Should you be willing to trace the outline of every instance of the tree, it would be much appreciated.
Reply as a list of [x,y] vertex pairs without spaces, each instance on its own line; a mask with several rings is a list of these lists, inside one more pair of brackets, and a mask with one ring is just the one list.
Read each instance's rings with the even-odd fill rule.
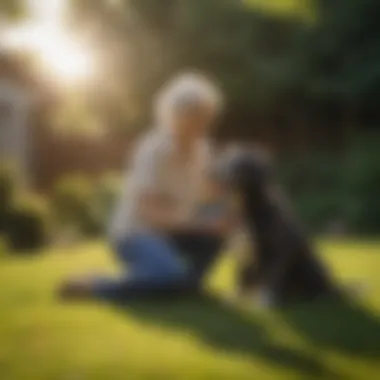
[[380,120],[380,114],[377,110],[377,101],[380,95],[380,73],[379,69],[380,29],[378,22],[380,14],[380,4],[374,0],[336,0],[332,1],[318,0],[318,16],[317,22],[305,29],[295,48],[298,56],[298,66],[302,75],[299,80],[303,99],[308,99],[310,113],[308,119],[317,121],[316,127],[320,129],[324,125],[333,130],[339,129],[338,134],[349,137],[354,133],[357,128],[364,124],[376,125]]
[[290,61],[287,53],[291,46],[294,34],[300,26],[295,20],[276,16],[271,16],[248,7],[244,2],[228,0],[163,0],[159,2],[152,0],[125,0],[112,4],[99,0],[92,2],[83,0],[75,3],[75,18],[78,22],[78,29],[90,24],[93,31],[93,40],[98,49],[102,50],[105,82],[103,86],[108,88],[103,94],[110,94],[110,82],[115,83],[123,100],[108,96],[102,103],[109,103],[134,104],[129,108],[141,110],[136,114],[147,115],[146,110],[150,103],[153,92],[170,76],[179,71],[191,68],[202,70],[216,78],[222,85],[228,97],[231,119],[240,116],[242,129],[246,129],[250,119],[257,114],[269,115],[270,110],[290,85],[289,81],[294,73],[290,70]]
[[6,18],[16,18],[20,17],[25,14],[26,10],[25,3],[23,0],[0,0],[0,13],[1,17]]
[[314,7],[301,8],[305,2],[289,1],[287,7],[280,11],[259,0],[238,1],[234,0],[125,0],[111,2],[104,0],[82,0],[74,2],[78,29],[92,30],[93,42],[103,60],[102,96],[96,96],[104,113],[111,121],[117,115],[119,125],[132,120],[146,123],[152,95],[167,78],[180,71],[191,68],[200,69],[220,82],[227,97],[229,107],[224,122],[223,133],[252,137],[260,132],[279,134],[282,128],[290,128],[296,135],[320,132],[327,133],[326,125],[339,135],[346,124],[344,120],[355,118],[359,124],[368,114],[377,116],[377,98],[380,94],[378,55],[380,39],[378,23],[380,5],[374,0],[315,0]]

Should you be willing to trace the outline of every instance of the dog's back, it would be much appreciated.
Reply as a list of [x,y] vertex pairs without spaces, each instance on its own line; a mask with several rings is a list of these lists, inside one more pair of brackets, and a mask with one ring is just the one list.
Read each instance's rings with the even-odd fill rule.
[[308,238],[300,223],[295,216],[290,204],[275,181],[271,164],[267,156],[259,152],[235,151],[233,156],[225,158],[224,174],[231,187],[239,193],[242,203],[242,210],[246,225],[255,237],[255,252],[252,252],[252,263],[242,268],[240,278],[241,288],[247,288],[257,286],[264,286],[273,287],[272,291],[282,300],[295,296],[303,296],[307,298],[328,292],[331,288],[330,279],[323,266],[314,254]]

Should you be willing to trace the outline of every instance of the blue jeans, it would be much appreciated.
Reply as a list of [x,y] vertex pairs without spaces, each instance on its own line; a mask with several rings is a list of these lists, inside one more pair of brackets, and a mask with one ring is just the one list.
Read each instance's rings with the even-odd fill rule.
[[118,278],[109,278],[97,279],[93,285],[93,291],[95,295],[104,298],[111,298],[117,296],[137,295],[137,293],[147,293],[162,287],[173,285],[187,280],[190,276],[190,271],[173,244],[163,237],[149,234],[130,237],[114,245],[115,252],[125,271],[123,275]]

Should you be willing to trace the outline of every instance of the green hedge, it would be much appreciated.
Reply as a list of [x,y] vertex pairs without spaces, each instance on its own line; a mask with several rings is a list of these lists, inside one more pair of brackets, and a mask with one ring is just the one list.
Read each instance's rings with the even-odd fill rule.
[[0,234],[5,232],[8,223],[10,211],[12,204],[15,192],[16,184],[16,177],[14,172],[9,167],[3,166],[0,169]]
[[288,157],[279,160],[280,164],[278,169],[282,183],[293,202],[298,214],[311,229],[317,232],[323,232],[332,221],[341,221],[350,233],[365,234],[380,234],[380,149],[380,135],[373,135],[359,138],[348,145],[345,153],[326,153],[320,152],[310,153],[306,156]]
[[6,228],[6,239],[12,251],[31,251],[43,248],[48,241],[50,221],[48,208],[46,202],[42,199],[29,195],[24,195],[15,201],[12,205],[10,209],[9,217]]
[[6,243],[12,251],[31,251],[42,248],[54,233],[60,234],[65,231],[74,231],[85,237],[97,237],[104,233],[120,187],[120,176],[114,173],[108,173],[96,180],[91,180],[79,174],[65,176],[60,179],[50,194],[43,198],[38,197],[33,192],[18,185],[16,173],[8,168],[0,168],[0,239]]
[[93,203],[96,209],[96,213],[100,219],[104,230],[107,226],[112,213],[113,212],[118,195],[121,188],[121,177],[116,173],[107,173],[98,180],[96,184],[95,189],[93,196]]
[[30,192],[27,192],[20,186],[18,172],[11,166],[2,166],[0,169],[0,230],[2,245],[7,246],[13,251],[31,251],[39,249],[45,245],[48,240],[48,209],[46,204],[43,199],[38,198]]
[[87,233],[96,229],[96,221],[92,211],[92,202],[93,188],[91,183],[84,176],[76,175],[69,175],[60,179],[55,186],[52,196],[52,207],[58,228],[74,227],[80,232]]
[[346,160],[344,183],[347,193],[352,203],[350,214],[351,222],[355,229],[358,233],[380,234],[380,148],[380,134],[360,138],[356,140],[351,151]]
[[52,207],[57,225],[62,228],[69,227],[73,227],[81,234],[88,237],[93,237],[101,235],[105,230],[109,217],[111,211],[120,186],[119,177],[113,174],[108,174],[97,180],[92,180],[80,175],[67,175],[59,180],[54,189],[52,197]]

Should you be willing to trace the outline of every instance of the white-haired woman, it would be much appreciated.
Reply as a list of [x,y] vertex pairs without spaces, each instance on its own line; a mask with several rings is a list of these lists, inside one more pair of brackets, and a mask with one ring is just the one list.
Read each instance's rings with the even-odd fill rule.
[[[224,234],[225,220],[205,221],[201,223],[194,215],[201,193],[203,179],[210,161],[210,150],[207,139],[211,128],[221,109],[221,95],[216,86],[206,78],[197,74],[184,74],[169,82],[157,96],[155,106],[155,123],[153,129],[139,142],[133,159],[131,172],[126,173],[125,184],[114,218],[110,226],[110,239],[117,256],[128,269],[128,273],[117,279],[107,278],[83,283],[72,283],[64,287],[64,292],[70,294],[91,293],[108,298],[118,295],[136,294],[136,292],[156,290],[162,287],[179,284],[182,280],[191,278],[196,282],[200,279],[205,269],[215,256],[219,246],[220,236]],[[187,250],[192,251],[198,257],[189,259],[194,263],[192,269],[180,253]]]

